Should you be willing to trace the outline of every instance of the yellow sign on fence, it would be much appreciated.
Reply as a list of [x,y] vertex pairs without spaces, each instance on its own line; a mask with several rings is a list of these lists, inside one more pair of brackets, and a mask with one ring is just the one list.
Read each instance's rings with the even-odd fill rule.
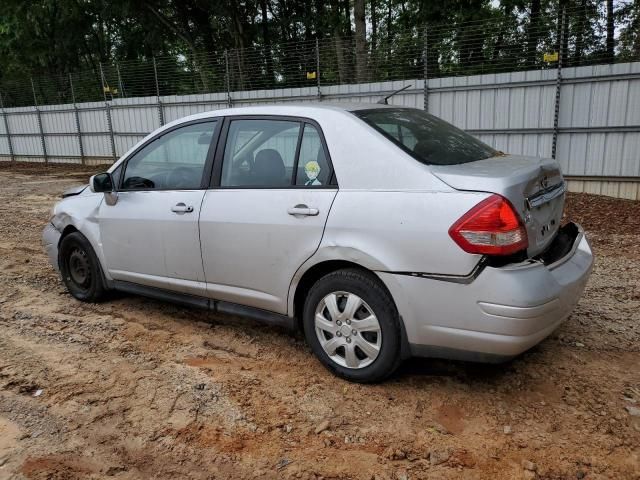
[[543,60],[546,62],[553,62],[558,61],[558,52],[554,52],[550,53],[545,53],[543,57]]
[[306,73],[306,77],[309,81],[310,80],[316,79],[316,72],[314,71],[312,72],[308,72]]

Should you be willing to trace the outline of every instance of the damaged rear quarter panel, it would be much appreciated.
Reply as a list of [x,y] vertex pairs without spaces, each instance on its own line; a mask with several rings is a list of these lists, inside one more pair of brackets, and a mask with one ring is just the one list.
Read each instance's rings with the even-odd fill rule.
[[340,249],[342,259],[352,261],[372,270],[398,272],[416,272],[455,275],[466,275],[471,272],[481,257],[466,253],[450,238],[448,231],[452,224],[476,204],[489,195],[485,193],[429,191],[345,191],[341,190],[335,199],[326,227],[320,249]]

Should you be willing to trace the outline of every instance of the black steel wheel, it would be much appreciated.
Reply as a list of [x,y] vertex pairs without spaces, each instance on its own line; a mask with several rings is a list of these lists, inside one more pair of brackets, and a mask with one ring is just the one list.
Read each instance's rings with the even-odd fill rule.
[[63,281],[69,292],[79,300],[87,302],[96,302],[104,298],[106,291],[102,272],[99,261],[91,245],[85,236],[78,232],[74,232],[62,237],[59,248],[59,265]]

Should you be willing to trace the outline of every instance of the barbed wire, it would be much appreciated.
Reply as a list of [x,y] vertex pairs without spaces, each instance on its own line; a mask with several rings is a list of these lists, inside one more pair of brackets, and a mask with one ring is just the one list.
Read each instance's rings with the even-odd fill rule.
[[268,46],[256,45],[241,49],[157,57],[95,65],[90,69],[63,75],[34,76],[30,78],[6,79],[0,82],[0,92],[4,107],[107,101],[118,98],[216,93],[283,88],[316,87],[344,84],[509,72],[537,69],[557,68],[560,57],[564,67],[640,60],[640,21],[624,23],[616,16],[614,50],[608,49],[604,14],[596,4],[596,14],[587,23],[580,6],[546,13],[535,22],[526,13],[513,17],[500,17],[450,24],[438,24],[368,36],[364,45],[359,45],[353,35],[342,35],[327,39],[313,39],[296,42],[275,42]]

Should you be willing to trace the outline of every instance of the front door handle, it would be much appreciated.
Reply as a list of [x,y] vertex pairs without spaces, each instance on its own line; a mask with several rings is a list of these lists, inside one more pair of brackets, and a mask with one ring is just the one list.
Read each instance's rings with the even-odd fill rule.
[[194,208],[190,205],[188,206],[181,202],[171,207],[171,211],[175,213],[189,213],[193,212]]
[[295,206],[288,209],[287,212],[289,215],[298,216],[296,215],[307,216],[316,216],[319,214],[319,210],[316,208],[311,208],[303,204],[299,204]]

